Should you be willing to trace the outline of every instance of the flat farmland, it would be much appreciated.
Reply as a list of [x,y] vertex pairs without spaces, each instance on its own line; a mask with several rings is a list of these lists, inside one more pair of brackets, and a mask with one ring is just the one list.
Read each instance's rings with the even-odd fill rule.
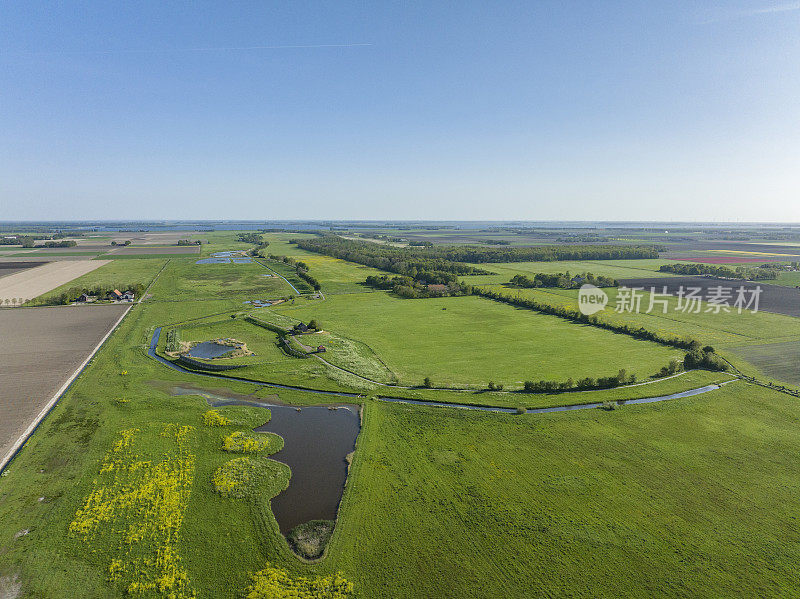
[[200,246],[164,246],[148,245],[146,246],[132,246],[112,248],[107,251],[107,255],[112,256],[120,255],[124,256],[171,255],[192,255],[200,253]]
[[103,261],[102,266],[48,292],[40,296],[35,303],[44,303],[50,298],[58,295],[72,288],[90,289],[99,286],[113,287],[124,291],[127,287],[139,284],[147,287],[166,263],[166,259],[160,258],[144,257],[139,259]]
[[779,381],[794,384],[800,384],[800,341],[754,345],[737,348],[731,348],[731,351],[757,368],[765,375]]
[[514,276],[518,274],[527,275],[534,273],[561,273],[568,272],[574,275],[589,272],[597,276],[605,276],[619,279],[623,278],[666,277],[671,275],[658,272],[660,265],[669,263],[668,260],[644,260],[581,261],[523,262],[499,263],[476,263],[471,265],[480,269],[496,273],[496,275],[482,275],[461,277],[464,281],[474,284],[483,284],[507,282]]
[[415,300],[401,299],[382,292],[330,296],[323,302],[281,306],[274,311],[308,322],[315,318],[326,331],[362,342],[376,353],[402,384],[418,385],[429,375],[435,385],[486,385],[489,380],[518,388],[524,380],[561,380],[614,375],[623,368],[643,379],[655,373],[672,358],[680,358],[684,354],[677,350],[527,310],[523,310],[475,296]]
[[99,260],[77,260],[52,262],[4,277],[0,281],[0,302],[8,298],[21,298],[27,301],[100,267],[108,263],[107,261]]
[[20,262],[4,261],[0,263],[0,277],[3,277],[32,268],[35,268],[46,264],[46,262]]
[[215,264],[197,264],[193,258],[172,259],[151,291],[155,299],[165,301],[223,299],[237,298],[241,300],[270,299],[295,293],[280,277],[270,276],[272,272],[257,262],[238,264],[233,263]]
[[0,346],[0,362],[4,366],[0,370],[0,464],[15,442],[48,403],[56,392],[82,363],[129,306],[115,305],[99,306],[36,308],[25,308],[0,310],[0,330],[3,342]]
[[681,276],[677,277],[666,277],[657,279],[643,278],[620,279],[620,284],[629,287],[643,287],[648,291],[653,287],[660,293],[666,285],[667,292],[675,296],[680,288],[697,287],[701,288],[703,297],[708,295],[709,289],[721,286],[725,289],[733,289],[731,303],[735,300],[737,288],[744,287],[748,291],[745,297],[745,301],[749,301],[752,290],[759,286],[762,290],[759,299],[758,310],[796,317],[800,317],[800,290],[780,285],[775,285],[745,281],[736,281],[697,276]]

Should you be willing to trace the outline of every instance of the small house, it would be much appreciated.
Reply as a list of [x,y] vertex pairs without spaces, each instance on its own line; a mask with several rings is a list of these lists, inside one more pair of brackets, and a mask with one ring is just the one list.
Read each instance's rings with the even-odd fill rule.
[[96,298],[85,293],[83,293],[78,297],[76,301],[79,303],[87,303],[95,301]]
[[294,327],[295,331],[302,333],[305,333],[309,331],[309,329],[307,325],[301,322]]
[[107,294],[107,299],[109,300],[116,301],[120,301],[123,297],[119,290],[115,289],[114,289]]
[[125,293],[121,294],[121,300],[126,301],[133,301],[135,296],[133,292],[131,291],[126,291]]
[[319,347],[318,345],[317,352],[321,353],[327,351],[325,347],[325,346],[320,345]]

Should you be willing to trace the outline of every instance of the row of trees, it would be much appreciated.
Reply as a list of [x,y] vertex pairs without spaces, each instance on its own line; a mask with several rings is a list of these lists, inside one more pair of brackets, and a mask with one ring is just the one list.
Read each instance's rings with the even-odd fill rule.
[[733,268],[727,266],[693,263],[672,263],[662,265],[659,269],[660,272],[665,272],[684,275],[708,275],[716,277],[731,279],[752,280],[769,280],[778,279],[779,270],[770,266],[765,264],[755,268],[751,268],[740,266]]
[[587,377],[574,381],[571,377],[564,381],[550,381],[546,380],[534,381],[525,381],[523,385],[523,391],[530,393],[549,393],[563,391],[577,390],[608,389],[627,384],[631,384],[635,383],[637,379],[634,374],[628,375],[625,369],[622,369],[615,375],[597,378]]
[[446,283],[443,288],[438,285],[433,286],[406,276],[371,275],[365,280],[365,284],[376,289],[389,290],[401,297],[414,299],[422,298],[456,296],[472,294],[472,286],[453,281]]
[[270,254],[269,258],[273,260],[282,262],[294,268],[297,275],[317,292],[321,289],[321,283],[309,273],[309,266],[304,262],[298,261],[290,257]]
[[600,275],[598,276],[588,272],[573,276],[568,272],[564,273],[534,273],[531,278],[530,276],[518,274],[511,279],[510,284],[517,287],[526,288],[546,287],[555,288],[573,289],[578,288],[587,283],[600,287],[616,287],[619,285],[618,280]]
[[486,271],[440,257],[427,255],[436,248],[423,247],[415,248],[410,247],[402,248],[368,242],[345,239],[335,235],[323,235],[323,237],[294,240],[293,243],[304,249],[409,277],[424,284],[447,284],[457,281],[457,275],[491,274]]
[[122,291],[132,291],[136,297],[140,297],[145,290],[145,286],[141,283],[137,283],[130,285],[125,284],[105,285],[98,285],[90,287],[73,287],[57,295],[35,300],[35,304],[40,302],[44,305],[67,305],[75,302],[80,296],[84,294],[102,299],[105,299],[109,292],[115,289]]

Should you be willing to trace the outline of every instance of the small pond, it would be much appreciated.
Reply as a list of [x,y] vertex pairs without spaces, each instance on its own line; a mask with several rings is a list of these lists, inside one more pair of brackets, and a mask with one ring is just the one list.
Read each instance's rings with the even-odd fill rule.
[[255,429],[259,432],[270,432],[280,435],[284,440],[284,448],[269,458],[288,464],[292,473],[288,488],[271,500],[271,506],[280,530],[284,535],[300,524],[314,520],[336,520],[338,510],[347,476],[347,455],[354,451],[356,439],[360,430],[359,405],[343,404],[332,406],[303,406],[301,409],[231,392],[211,393],[189,386],[182,386],[171,389],[174,395],[202,395],[213,408],[228,405],[248,405],[267,408],[272,412],[269,423]]
[[222,357],[238,348],[225,345],[212,341],[206,341],[193,346],[188,353],[188,356],[193,358],[212,359]]

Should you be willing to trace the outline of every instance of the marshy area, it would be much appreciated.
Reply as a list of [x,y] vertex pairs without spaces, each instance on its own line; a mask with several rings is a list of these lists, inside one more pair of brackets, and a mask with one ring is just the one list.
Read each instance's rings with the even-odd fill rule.
[[321,557],[334,526],[346,483],[350,459],[361,427],[358,404],[320,405],[298,407],[276,403],[277,397],[262,399],[226,391],[209,392],[190,384],[171,388],[172,395],[200,395],[214,408],[242,405],[268,409],[272,415],[267,423],[253,430],[278,434],[284,441],[283,448],[269,458],[286,464],[292,470],[288,488],[271,499],[271,508],[280,530],[296,553],[307,560]]

